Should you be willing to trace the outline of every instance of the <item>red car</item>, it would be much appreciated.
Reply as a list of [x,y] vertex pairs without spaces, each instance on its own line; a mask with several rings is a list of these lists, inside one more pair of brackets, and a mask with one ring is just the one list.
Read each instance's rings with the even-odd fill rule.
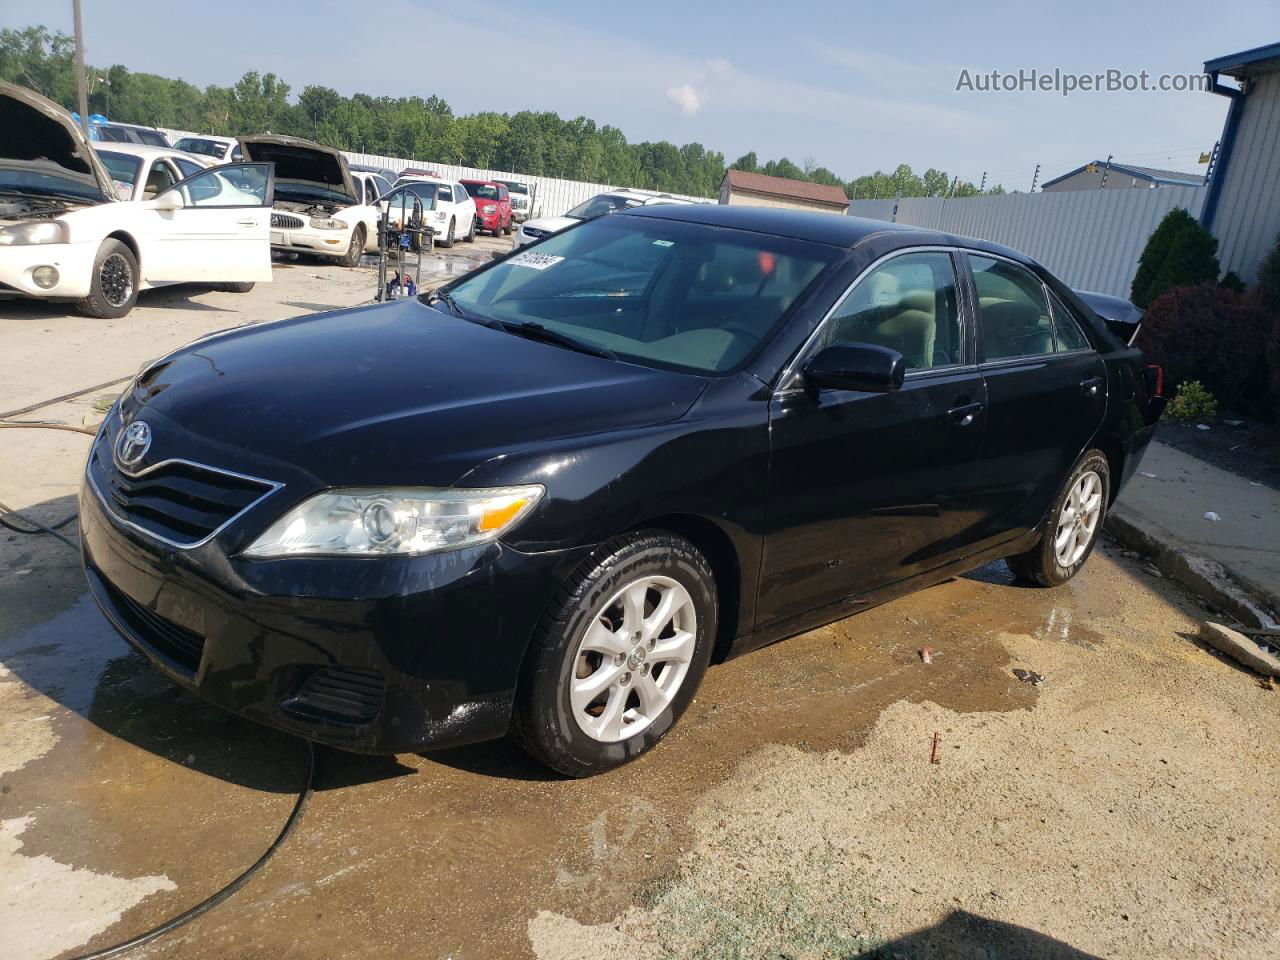
[[494,181],[471,179],[461,179],[461,183],[475,202],[478,225],[483,229],[491,231],[495,237],[501,234],[511,235],[513,214],[507,186]]

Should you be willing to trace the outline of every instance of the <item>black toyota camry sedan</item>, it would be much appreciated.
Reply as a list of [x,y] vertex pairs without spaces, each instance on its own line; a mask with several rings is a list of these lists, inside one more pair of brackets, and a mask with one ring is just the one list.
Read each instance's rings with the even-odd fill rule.
[[994,244],[848,217],[722,206],[651,206],[575,226],[416,299],[314,315],[211,335],[146,366],[111,410],[90,453],[81,494],[84,563],[92,593],[115,628],[177,683],[238,714],[334,747],[384,754],[512,736],[561,773],[588,776],[633,758],[662,738],[692,701],[708,663],[797,633],[1002,557],[1019,576],[1049,587],[1073,577],[1092,551],[1109,505],[1140,460],[1162,406],[1140,354],[1121,342],[1066,287],[1029,258]]

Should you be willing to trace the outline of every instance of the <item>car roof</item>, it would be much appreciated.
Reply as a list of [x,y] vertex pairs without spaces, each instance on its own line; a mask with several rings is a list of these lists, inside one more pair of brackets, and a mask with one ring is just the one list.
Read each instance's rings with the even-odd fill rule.
[[1027,264],[1036,265],[1034,261],[1014,249],[980,239],[960,236],[910,225],[844,215],[836,215],[778,208],[713,204],[650,204],[618,212],[620,216],[645,216],[733,228],[849,248],[872,236],[899,240],[889,246],[910,246],[934,244],[963,247],[996,254]]
[[414,183],[429,183],[448,186],[452,186],[453,182],[434,177],[430,177],[419,175],[403,175],[397,179],[393,186],[402,186]]
[[184,140],[204,140],[224,144],[236,144],[235,138],[230,138],[213,135],[193,134],[185,134],[177,138],[175,142],[180,142]]
[[141,144],[98,141],[93,144],[95,150],[128,154],[141,157],[176,156],[186,160],[190,155],[173,148]]
[[488,179],[476,178],[460,178],[458,182],[465,184],[493,185],[494,186],[501,185],[505,186],[506,184],[501,181]]

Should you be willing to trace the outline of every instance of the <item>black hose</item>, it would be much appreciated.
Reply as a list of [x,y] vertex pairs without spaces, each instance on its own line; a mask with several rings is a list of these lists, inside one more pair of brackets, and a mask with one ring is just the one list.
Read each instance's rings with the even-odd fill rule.
[[96,951],[74,957],[69,960],[101,960],[119,955],[151,941],[188,923],[217,906],[229,898],[247,882],[279,849],[295,827],[314,788],[319,769],[315,746],[309,741],[304,741],[308,747],[309,765],[307,781],[282,829],[273,842],[256,861],[231,882],[209,897],[182,913],[130,939]]
[[[53,527],[48,526],[26,515],[19,513],[0,501],[0,525],[20,533],[31,533],[36,532],[47,533],[57,538],[76,551],[80,552],[80,546]],[[38,530],[32,531],[18,529],[4,519],[4,515],[15,517],[30,524]],[[76,517],[74,516],[64,521],[60,521],[59,526],[63,525]]]

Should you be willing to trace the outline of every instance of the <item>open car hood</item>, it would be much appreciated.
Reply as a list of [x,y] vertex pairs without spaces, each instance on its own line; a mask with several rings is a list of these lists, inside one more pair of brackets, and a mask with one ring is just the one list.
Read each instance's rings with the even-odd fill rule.
[[238,142],[245,160],[251,162],[270,162],[275,164],[276,197],[282,199],[296,199],[288,194],[290,185],[316,185],[326,190],[343,194],[352,206],[358,202],[358,195],[345,158],[337,149],[296,137],[263,135],[240,137]]
[[74,181],[86,192],[85,202],[104,202],[118,199],[111,178],[70,114],[55,103],[26,88],[0,81],[0,165],[9,169],[45,170],[59,177]]

